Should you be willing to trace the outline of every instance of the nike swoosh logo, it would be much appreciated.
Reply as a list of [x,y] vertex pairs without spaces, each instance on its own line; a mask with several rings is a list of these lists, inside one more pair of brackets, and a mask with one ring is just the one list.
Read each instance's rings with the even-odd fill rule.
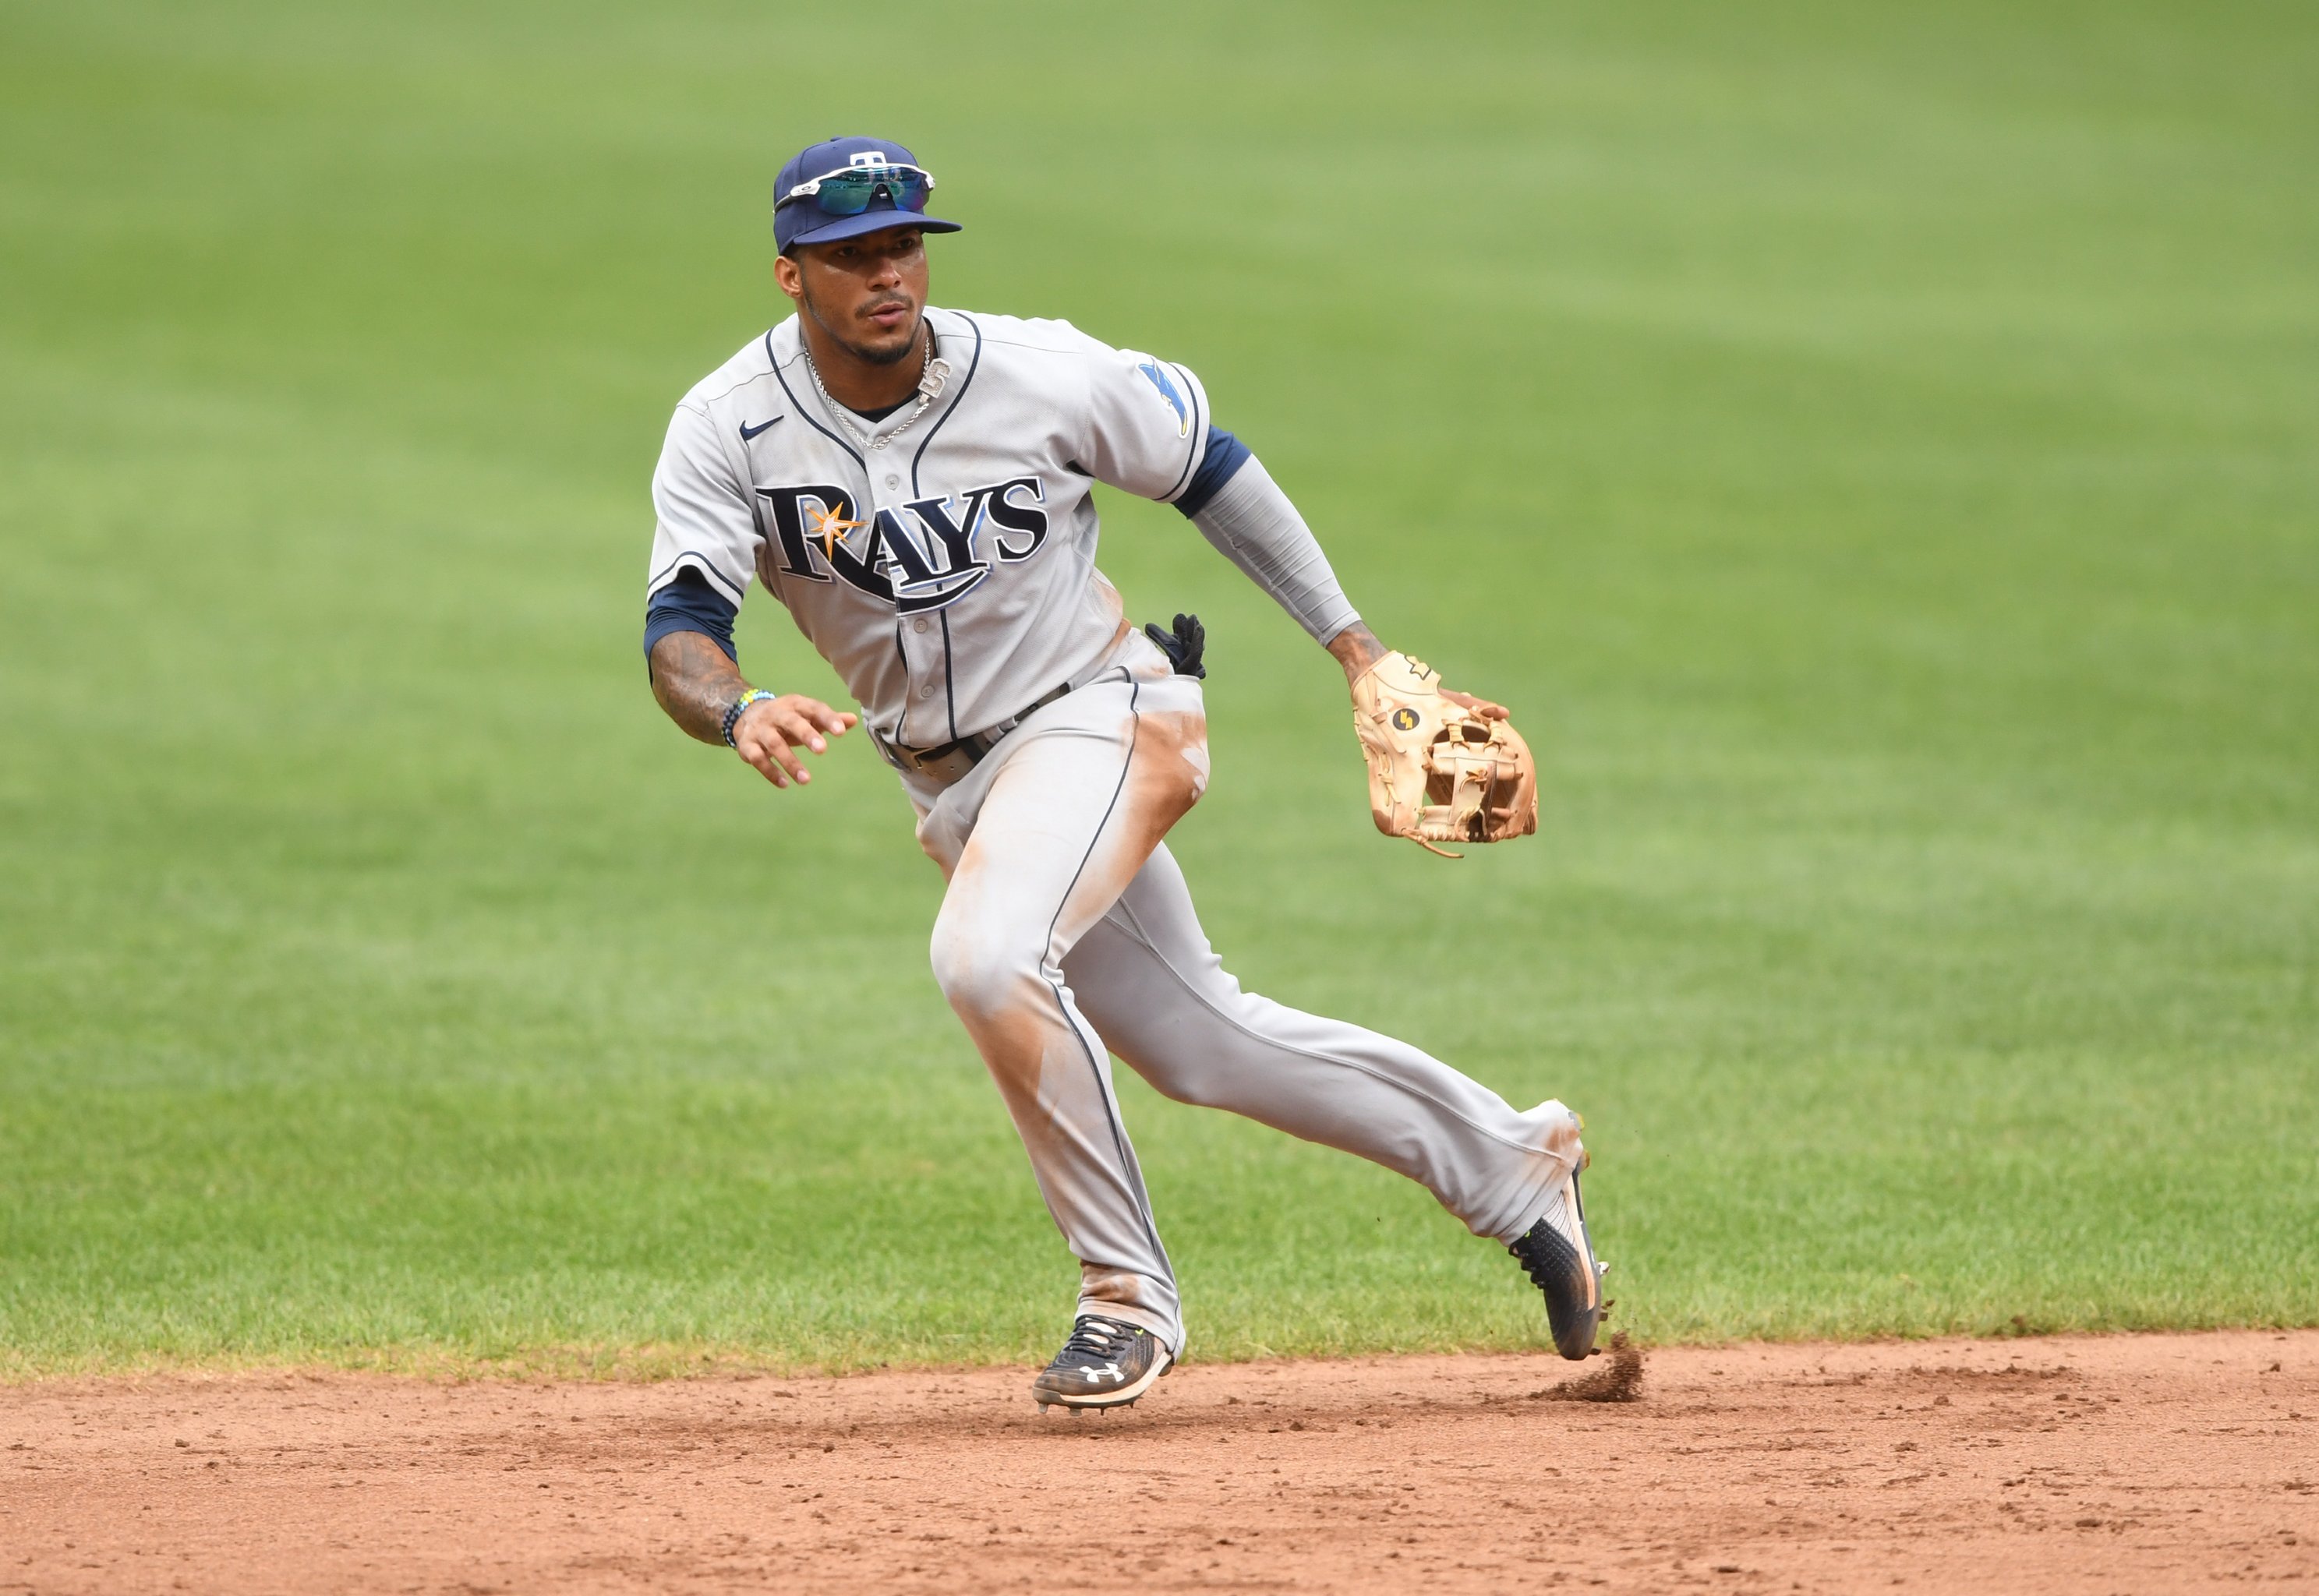
[[740,437],[744,441],[752,440],[768,429],[783,418],[777,416],[753,428],[744,423],[739,427]]

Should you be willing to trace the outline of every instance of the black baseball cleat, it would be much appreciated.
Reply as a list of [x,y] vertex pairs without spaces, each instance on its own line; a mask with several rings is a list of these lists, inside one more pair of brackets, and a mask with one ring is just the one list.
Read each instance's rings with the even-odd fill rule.
[[1139,1325],[1102,1316],[1085,1313],[1077,1319],[1073,1332],[1057,1356],[1033,1383],[1033,1395],[1042,1413],[1051,1403],[1078,1411],[1132,1405],[1169,1368],[1172,1357],[1164,1342]]
[[1610,1267],[1594,1259],[1579,1192],[1579,1173],[1588,1162],[1584,1154],[1555,1194],[1546,1214],[1508,1249],[1545,1296],[1551,1334],[1557,1350],[1566,1359],[1583,1360],[1593,1350],[1598,1327],[1607,1304],[1602,1297],[1602,1277]]

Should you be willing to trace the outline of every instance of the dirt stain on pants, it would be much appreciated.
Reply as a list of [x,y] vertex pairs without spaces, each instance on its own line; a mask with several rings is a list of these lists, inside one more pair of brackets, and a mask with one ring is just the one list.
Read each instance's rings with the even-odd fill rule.
[[1204,793],[1209,771],[1205,715],[1198,682],[1138,661],[1036,712],[966,778],[948,789],[915,789],[921,844],[951,878],[931,943],[934,974],[1001,1089],[1051,1215],[1083,1269],[1078,1308],[1140,1323],[1182,1355],[1184,1334],[1176,1284],[1113,1088],[1114,1053],[1169,1096],[1232,1110],[1307,1140],[1350,1150],[1420,1181],[1475,1232],[1509,1241],[1533,1222],[1579,1151],[1575,1118],[1555,1101],[1524,1113],[1419,1049],[1349,1023],[1294,1010],[1242,991],[1208,946],[1180,872],[1161,840]]

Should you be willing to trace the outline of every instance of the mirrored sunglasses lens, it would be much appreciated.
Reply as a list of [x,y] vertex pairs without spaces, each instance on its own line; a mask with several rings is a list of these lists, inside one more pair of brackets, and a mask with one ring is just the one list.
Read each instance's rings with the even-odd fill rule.
[[887,170],[855,175],[850,174],[822,180],[817,197],[820,210],[834,216],[854,216],[865,211],[880,190],[885,192],[899,210],[922,211],[928,196],[928,185],[920,175]]

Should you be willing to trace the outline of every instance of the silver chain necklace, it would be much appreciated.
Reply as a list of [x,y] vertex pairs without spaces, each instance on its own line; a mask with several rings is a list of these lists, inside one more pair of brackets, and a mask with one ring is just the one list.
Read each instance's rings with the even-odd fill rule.
[[898,425],[875,440],[867,437],[854,424],[854,412],[835,401],[826,389],[800,329],[800,344],[813,383],[827,412],[856,444],[870,451],[882,450],[910,429],[939,398],[950,371],[948,362],[934,355],[934,337],[928,325],[925,349],[922,354],[922,374],[916,387],[918,397],[915,410]]

